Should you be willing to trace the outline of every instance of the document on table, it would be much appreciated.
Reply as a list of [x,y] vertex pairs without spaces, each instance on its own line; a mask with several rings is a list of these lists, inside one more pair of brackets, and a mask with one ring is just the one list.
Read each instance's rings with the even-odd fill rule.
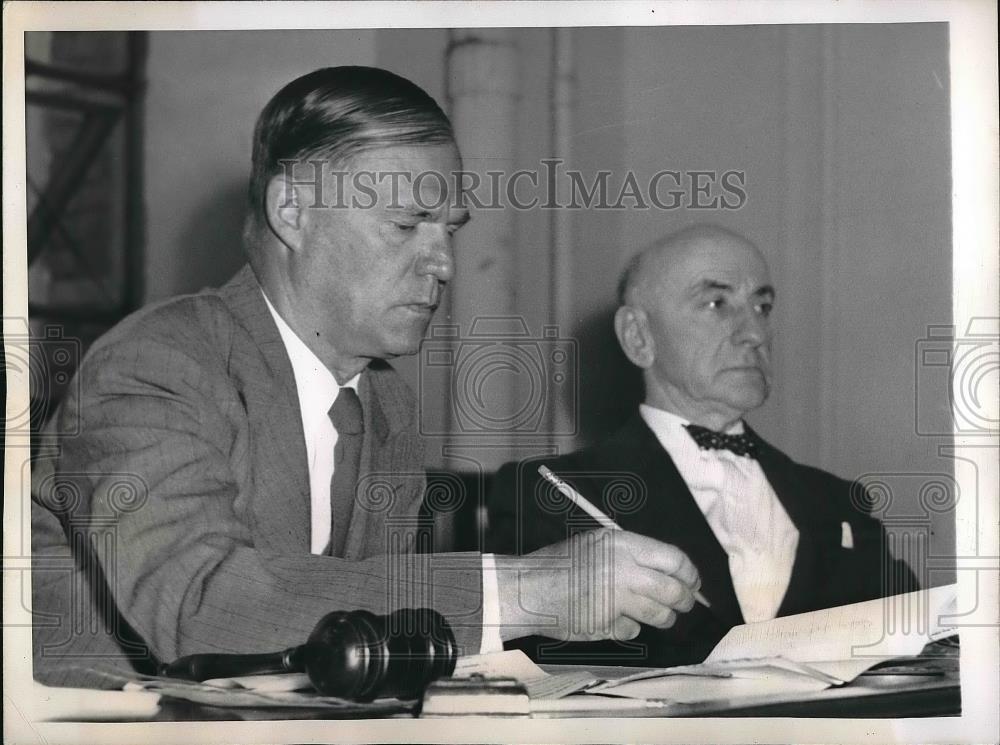
[[548,674],[533,662],[520,650],[508,650],[508,651],[463,657],[457,661],[452,677],[467,677],[478,675],[488,678],[513,678],[523,685],[531,699],[559,699],[582,690],[600,681],[599,677],[585,670],[574,671],[558,674]]
[[588,688],[586,692],[634,698],[691,703],[718,699],[813,691],[848,683],[870,667],[893,658],[918,654],[927,643],[955,632],[947,620],[955,613],[956,585],[952,585],[735,627],[721,640],[703,664],[646,671]]
[[955,632],[954,627],[948,624],[949,616],[955,612],[957,585],[948,585],[889,597],[734,627],[715,647],[705,662],[777,656],[799,661],[834,660],[849,660],[868,657],[897,657],[917,654],[929,642]]
[[168,678],[148,676],[129,682],[123,690],[130,691],[143,691],[156,693],[163,697],[185,700],[204,705],[234,708],[303,708],[333,710],[345,715],[367,715],[374,716],[413,711],[416,702],[393,699],[379,699],[371,702],[361,703],[319,694],[310,685],[303,691],[300,681],[293,675],[278,675],[222,679],[214,681],[194,682]]

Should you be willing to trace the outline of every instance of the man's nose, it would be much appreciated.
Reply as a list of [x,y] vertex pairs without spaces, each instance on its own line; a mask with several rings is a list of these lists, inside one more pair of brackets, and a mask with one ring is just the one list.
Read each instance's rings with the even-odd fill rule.
[[418,258],[416,269],[419,274],[435,276],[441,282],[449,282],[454,273],[454,258],[452,246],[452,236],[445,225],[425,225],[426,237],[421,248],[421,254]]
[[743,344],[756,347],[770,343],[771,331],[769,319],[752,306],[743,310],[739,318],[735,333],[735,341],[739,344]]

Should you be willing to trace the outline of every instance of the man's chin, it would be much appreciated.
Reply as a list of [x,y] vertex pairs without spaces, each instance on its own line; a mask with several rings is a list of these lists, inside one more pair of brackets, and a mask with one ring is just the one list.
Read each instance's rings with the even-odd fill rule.
[[751,374],[743,377],[744,379],[739,385],[729,385],[726,398],[734,408],[742,412],[747,413],[763,405],[769,396],[770,388],[762,373],[757,375]]
[[761,388],[761,389],[753,388],[755,389],[745,389],[735,392],[732,399],[739,409],[745,413],[747,413],[760,407],[765,403],[769,395],[769,390]]
[[386,340],[382,345],[384,352],[384,357],[388,359],[406,356],[411,356],[418,353],[424,336],[422,328],[419,334],[400,334]]

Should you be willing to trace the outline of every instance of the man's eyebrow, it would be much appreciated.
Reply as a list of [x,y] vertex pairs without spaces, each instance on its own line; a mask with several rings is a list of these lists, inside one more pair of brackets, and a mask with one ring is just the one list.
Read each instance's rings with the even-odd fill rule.
[[[416,218],[421,220],[433,217],[433,215],[430,211],[415,205],[407,206],[395,206],[389,208],[389,212],[398,215]],[[471,214],[467,211],[456,213],[456,216],[448,221],[449,224],[461,226],[469,222],[472,218]]]
[[387,208],[390,213],[423,219],[431,216],[431,213],[427,210],[421,207],[414,205],[391,205]]
[[[692,287],[692,294],[697,295],[713,292],[734,292],[733,286],[726,282],[712,279],[703,279]],[[774,287],[771,284],[759,286],[752,294],[756,297],[760,297],[767,296],[773,299],[776,294]]]
[[729,284],[718,280],[708,279],[702,279],[692,288],[693,294],[700,294],[715,291],[725,291],[729,292],[733,291],[733,287]]

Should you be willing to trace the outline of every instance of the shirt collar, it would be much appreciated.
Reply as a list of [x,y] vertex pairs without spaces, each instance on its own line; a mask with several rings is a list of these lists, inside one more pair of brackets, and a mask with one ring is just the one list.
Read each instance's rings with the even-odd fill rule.
[[324,416],[337,397],[341,387],[349,387],[357,391],[361,372],[341,386],[337,381],[334,375],[307,345],[302,340],[279,314],[262,288],[261,292],[269,311],[274,319],[292,366],[300,399],[307,396],[317,404]]
[[[670,450],[670,446],[683,443],[687,447],[695,442],[684,428],[690,421],[674,413],[642,403],[639,408],[641,416],[666,449]],[[728,429],[725,434],[742,434],[744,430],[743,420],[739,420]]]

